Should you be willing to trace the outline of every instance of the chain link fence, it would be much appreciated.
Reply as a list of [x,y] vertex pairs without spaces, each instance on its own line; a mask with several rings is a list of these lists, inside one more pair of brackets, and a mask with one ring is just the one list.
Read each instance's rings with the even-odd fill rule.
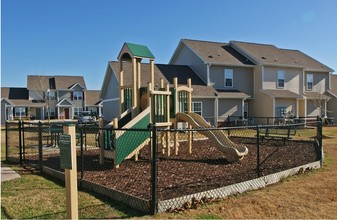
[[[101,128],[96,125],[77,125],[76,132],[77,166],[79,183],[81,187],[97,192],[140,210],[153,213],[160,211],[171,211],[178,207],[189,208],[213,198],[220,198],[229,195],[233,191],[228,191],[228,186],[238,192],[254,188],[255,182],[246,182],[252,180],[270,182],[267,177],[281,172],[275,179],[283,178],[284,171],[322,160],[322,123],[319,121],[303,124],[229,127],[223,128],[183,129],[161,129],[153,126],[146,129],[123,129]],[[17,162],[35,165],[43,172],[62,179],[64,170],[60,167],[60,150],[58,141],[59,135],[63,133],[63,124],[23,123],[6,123],[6,159],[11,160],[15,158]]]

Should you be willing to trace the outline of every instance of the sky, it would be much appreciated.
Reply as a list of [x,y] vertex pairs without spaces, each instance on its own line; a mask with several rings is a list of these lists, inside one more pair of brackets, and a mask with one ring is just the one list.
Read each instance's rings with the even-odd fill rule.
[[300,50],[331,68],[337,71],[337,0],[171,0],[167,1],[151,0],[131,0],[127,1],[107,0],[1,0],[1,87],[27,87],[27,75],[83,75],[86,82],[87,89],[101,89],[108,61],[116,60],[124,42],[146,45],[155,56],[155,63],[167,64],[181,39],[190,39],[221,42],[228,42],[232,40],[257,43],[272,44],[280,48]]

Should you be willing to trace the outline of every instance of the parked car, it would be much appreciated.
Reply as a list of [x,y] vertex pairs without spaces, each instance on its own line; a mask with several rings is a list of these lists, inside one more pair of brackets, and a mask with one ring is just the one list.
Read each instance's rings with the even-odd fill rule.
[[89,111],[83,111],[78,117],[78,123],[82,124],[85,123],[92,123],[96,121],[96,117],[92,115],[93,114]]

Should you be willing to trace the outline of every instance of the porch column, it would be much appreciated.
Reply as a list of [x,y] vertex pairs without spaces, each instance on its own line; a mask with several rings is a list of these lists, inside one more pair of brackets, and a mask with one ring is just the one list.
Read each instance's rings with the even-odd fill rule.
[[244,117],[244,106],[245,98],[242,99],[241,110],[241,115],[243,119]]
[[74,107],[71,107],[71,110],[70,117],[71,115],[70,119],[74,119]]
[[60,110],[58,106],[57,109],[57,118],[60,119]]
[[218,97],[216,97],[214,101],[214,125],[217,126],[218,126],[218,106],[219,108],[218,104],[219,106],[218,101]]
[[296,99],[296,109],[295,116],[296,118],[299,117],[299,99]]
[[327,118],[327,101],[325,98],[324,102],[325,106],[324,104],[324,118]]
[[42,120],[46,119],[45,118],[45,107],[43,105],[42,112]]

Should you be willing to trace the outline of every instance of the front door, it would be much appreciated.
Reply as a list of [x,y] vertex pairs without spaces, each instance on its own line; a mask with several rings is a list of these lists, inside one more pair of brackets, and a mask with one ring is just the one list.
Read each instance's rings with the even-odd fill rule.
[[40,120],[44,119],[42,117],[42,109],[40,108],[36,108],[36,119]]
[[69,108],[65,108],[64,111],[64,113],[65,119],[69,119]]

